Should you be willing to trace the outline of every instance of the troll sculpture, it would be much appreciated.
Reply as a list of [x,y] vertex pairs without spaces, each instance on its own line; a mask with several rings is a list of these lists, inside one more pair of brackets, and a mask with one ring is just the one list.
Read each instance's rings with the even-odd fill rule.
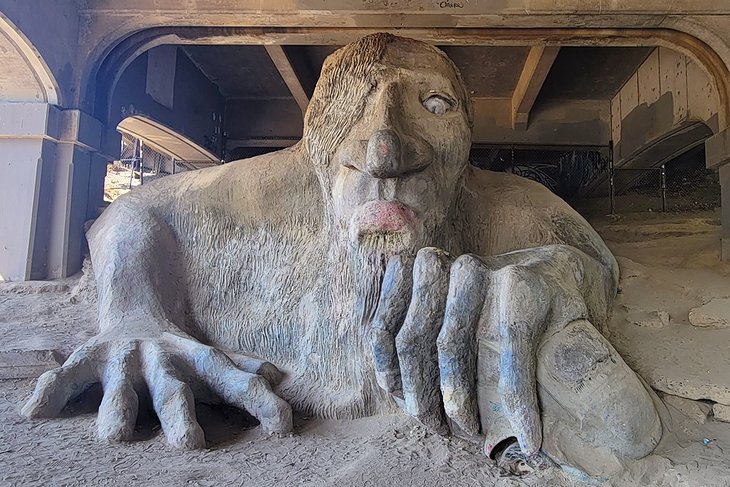
[[652,394],[593,325],[602,326],[617,290],[618,266],[596,231],[565,203],[538,184],[511,175],[479,170],[468,164],[472,118],[470,99],[456,67],[441,51],[422,42],[376,33],[344,47],[327,59],[305,117],[303,140],[289,149],[204,170],[163,178],[121,197],[106,210],[87,233],[98,292],[99,334],[74,352],[63,366],[43,374],[22,413],[29,417],[56,417],[68,401],[96,382],[104,388],[97,421],[99,437],[111,440],[130,439],[142,394],[148,395],[169,444],[183,448],[204,447],[205,436],[195,417],[195,400],[213,397],[248,411],[269,432],[290,432],[293,410],[326,418],[351,418],[404,410],[433,430],[483,441],[487,455],[511,444],[528,460],[541,451],[560,464],[601,476],[628,458],[639,458],[653,451],[663,432]]

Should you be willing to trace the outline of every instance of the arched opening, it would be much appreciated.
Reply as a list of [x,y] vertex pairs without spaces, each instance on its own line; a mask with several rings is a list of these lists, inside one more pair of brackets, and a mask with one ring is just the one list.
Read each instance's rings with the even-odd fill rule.
[[721,191],[718,171],[706,168],[705,141],[714,134],[708,125],[700,121],[687,121],[638,149],[628,157],[612,161],[613,165],[590,185],[585,187],[577,206],[584,215],[593,216],[609,213],[622,215],[630,213],[655,212],[712,212],[718,210],[721,204]]
[[126,118],[117,125],[117,130],[122,133],[138,139],[159,152],[167,154],[175,160],[213,164],[218,162],[218,158],[209,150],[201,146],[190,139],[168,127],[147,117],[137,115]]
[[[656,169],[665,164],[672,164],[687,153],[697,154],[696,149],[703,149],[705,140],[714,133],[706,123],[699,121],[686,121],[673,128],[655,139],[642,146],[626,157],[614,159],[614,190],[620,193],[635,185],[637,180],[645,176],[641,170],[647,170]],[[608,190],[607,174],[605,176],[597,180],[583,193],[587,196],[596,193],[606,194]]]
[[122,134],[121,141],[120,158],[108,165],[104,191],[104,200],[109,203],[134,187],[168,175],[213,166],[221,163],[216,155],[183,135],[162,124],[147,117],[136,115],[124,119],[117,126],[117,130]]
[[58,85],[42,57],[27,38],[6,18],[0,13],[0,62],[4,68],[0,71],[0,101],[27,102],[44,102],[55,105],[60,104]]

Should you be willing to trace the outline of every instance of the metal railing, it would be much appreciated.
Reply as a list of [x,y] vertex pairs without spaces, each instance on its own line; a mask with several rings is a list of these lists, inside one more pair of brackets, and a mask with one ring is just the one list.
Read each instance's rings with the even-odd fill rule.
[[658,161],[656,166],[631,167],[623,166],[616,167],[613,158],[612,146],[609,146],[608,186],[607,190],[611,214],[636,211],[699,211],[710,210],[720,206],[720,189],[718,173],[705,167],[704,145],[691,148],[672,159]]
[[666,169],[665,164],[663,164],[659,167],[649,168],[614,168],[611,160],[611,166],[609,170],[609,190],[610,212],[611,216],[615,214],[615,200],[616,196],[615,183],[615,173],[624,171],[628,172],[632,171],[650,173],[656,171],[658,171],[660,175],[660,184],[659,189],[661,200],[661,211],[666,212],[667,210],[667,192]]

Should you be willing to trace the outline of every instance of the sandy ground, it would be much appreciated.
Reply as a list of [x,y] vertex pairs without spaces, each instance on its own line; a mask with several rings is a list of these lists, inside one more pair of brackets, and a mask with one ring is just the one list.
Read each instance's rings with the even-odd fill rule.
[[[105,177],[104,194],[104,198],[105,202],[112,202],[118,197],[130,191],[130,182],[131,170],[127,167],[118,162],[115,162],[107,165],[107,173]],[[164,176],[163,175],[145,170],[144,175],[144,182],[147,183]],[[131,181],[132,187],[135,187],[141,184],[138,171],[137,171]]]
[[[199,404],[198,416],[205,430],[209,449],[195,452],[180,452],[167,447],[152,414],[146,413],[140,419],[137,442],[119,445],[102,444],[95,438],[94,409],[99,399],[97,389],[69,408],[64,419],[23,421],[16,412],[34,386],[34,379],[0,381],[0,485],[243,485],[404,486],[535,485],[575,486],[585,484],[555,468],[526,479],[504,478],[470,443],[430,434],[414,420],[400,415],[345,421],[326,421],[297,417],[293,436],[263,436],[242,413],[232,409]],[[689,324],[689,309],[730,296],[730,265],[719,263],[719,213],[706,212],[687,215],[644,213],[617,218],[599,217],[593,222],[619,258],[622,269],[621,290],[608,331],[611,340],[626,359],[654,388],[674,394],[718,400],[730,379],[730,365],[727,350],[730,328],[700,329]],[[95,302],[85,275],[58,282],[25,284],[0,283],[0,333],[2,349],[56,349],[65,355],[95,332]],[[707,486],[730,486],[730,424],[670,406],[671,424],[655,454],[628,466],[626,473],[606,485]]]

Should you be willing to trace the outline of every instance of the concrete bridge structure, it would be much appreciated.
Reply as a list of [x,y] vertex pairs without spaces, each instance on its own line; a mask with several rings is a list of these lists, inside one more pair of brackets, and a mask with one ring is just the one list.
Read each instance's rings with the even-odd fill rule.
[[243,2],[232,0],[56,0],[50,8],[23,0],[0,0],[0,209],[0,278],[8,281],[64,277],[80,270],[84,221],[95,217],[102,203],[106,163],[120,156],[118,125],[126,120],[149,120],[159,143],[176,133],[197,151],[225,160],[291,145],[301,136],[303,114],[325,57],[336,48],[369,32],[384,31],[421,39],[442,47],[461,69],[475,102],[474,143],[535,146],[615,146],[616,165],[656,164],[697,144],[705,144],[706,164],[720,172],[723,205],[724,259],[730,256],[730,6],[714,0],[499,0],[328,0],[274,0]]

